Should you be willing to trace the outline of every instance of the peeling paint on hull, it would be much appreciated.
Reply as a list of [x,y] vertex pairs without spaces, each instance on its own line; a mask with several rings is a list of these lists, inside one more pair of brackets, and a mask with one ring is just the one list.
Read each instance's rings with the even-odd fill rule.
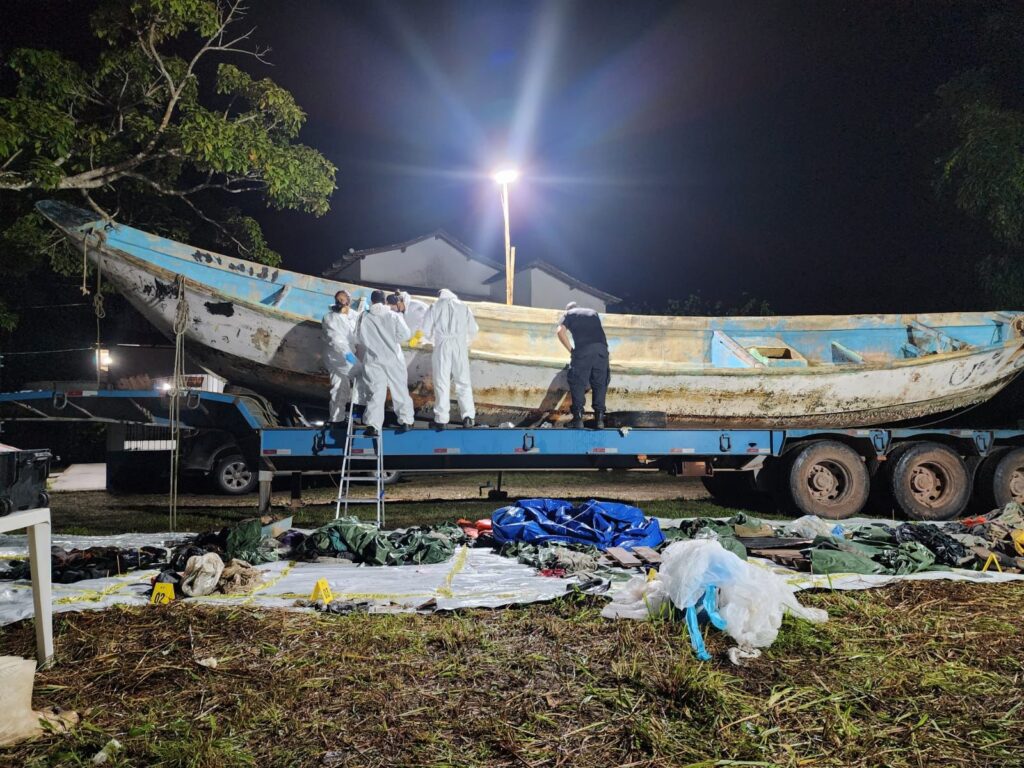
[[[1024,365],[1024,352],[1015,313],[952,313],[948,315],[779,318],[670,318],[605,314],[613,364],[608,410],[665,412],[670,425],[850,427],[892,422],[938,413],[982,402],[1003,388]],[[104,275],[152,324],[169,336],[177,305],[173,284],[178,273],[184,274],[190,316],[185,349],[199,364],[239,385],[293,399],[325,401],[329,384],[320,359],[320,318],[338,287],[346,287],[357,298],[368,295],[370,289],[289,272],[204,252],[120,225],[88,238],[88,257],[102,264]],[[471,368],[479,421],[528,423],[568,412],[567,359],[554,337],[559,311],[472,302],[481,330],[471,350]],[[432,393],[429,351],[407,350],[410,389],[420,415],[429,415]],[[89,227],[87,212],[53,205],[40,209],[78,246]],[[838,341],[865,352],[856,366],[822,361]],[[894,345],[894,335],[923,353],[915,359],[897,359],[885,351]],[[715,340],[722,336],[735,347],[733,365],[716,360]],[[948,341],[941,330],[930,341],[938,351],[928,353],[925,339],[931,327],[951,328],[968,342]],[[785,357],[773,363],[760,353]]]

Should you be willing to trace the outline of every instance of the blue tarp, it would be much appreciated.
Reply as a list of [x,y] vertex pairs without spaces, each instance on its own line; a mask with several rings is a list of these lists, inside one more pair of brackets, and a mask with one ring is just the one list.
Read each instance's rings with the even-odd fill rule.
[[535,544],[548,543],[569,543],[591,545],[603,550],[613,546],[620,546],[629,549],[636,546],[656,547],[665,540],[656,518],[647,519],[641,510],[624,504],[591,500],[576,508],[568,501],[552,499],[526,499],[498,510],[492,514],[493,536],[498,543],[522,541]]

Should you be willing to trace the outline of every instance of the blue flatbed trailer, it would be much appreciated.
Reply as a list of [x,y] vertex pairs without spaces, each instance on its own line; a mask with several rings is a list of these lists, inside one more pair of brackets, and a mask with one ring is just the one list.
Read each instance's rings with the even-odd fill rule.
[[[1024,430],[910,428],[816,429],[743,429],[609,428],[598,430],[475,427],[436,431],[418,428],[401,434],[385,428],[380,439],[358,436],[353,443],[353,466],[372,465],[378,445],[383,445],[385,470],[405,471],[660,469],[682,475],[702,477],[711,493],[733,504],[757,493],[771,493],[782,508],[797,514],[810,513],[833,518],[847,517],[862,510],[874,485],[876,498],[888,492],[894,507],[917,519],[947,519],[963,512],[973,496],[978,504],[996,505],[1011,499],[1024,500]],[[270,482],[275,475],[338,472],[345,444],[345,431],[318,426],[277,426],[254,397],[189,390],[181,395],[181,425],[194,430],[220,430],[233,435],[251,468],[259,472],[261,508],[268,506]],[[170,393],[157,390],[37,390],[0,393],[0,420],[88,421],[169,425]]]

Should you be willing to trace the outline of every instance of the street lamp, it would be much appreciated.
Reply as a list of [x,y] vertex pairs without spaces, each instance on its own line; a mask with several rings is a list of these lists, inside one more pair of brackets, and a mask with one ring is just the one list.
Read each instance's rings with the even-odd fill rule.
[[494,173],[492,177],[496,183],[500,185],[500,193],[504,219],[505,248],[506,286],[506,305],[513,305],[513,294],[515,267],[515,249],[511,246],[510,235],[509,210],[509,185],[515,182],[520,173],[514,168],[505,168]]

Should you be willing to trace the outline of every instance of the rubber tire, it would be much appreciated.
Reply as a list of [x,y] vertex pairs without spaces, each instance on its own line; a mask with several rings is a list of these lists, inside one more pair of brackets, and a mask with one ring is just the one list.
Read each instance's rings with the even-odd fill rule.
[[[954,450],[942,444],[931,442],[912,443],[902,451],[891,467],[889,475],[889,486],[891,497],[897,509],[910,519],[932,521],[949,520],[962,513],[966,508],[971,496],[971,480],[964,461]],[[945,475],[950,489],[944,493],[943,503],[938,506],[924,504],[911,492],[910,479],[912,471],[923,463],[937,464]]]
[[983,504],[982,510],[987,511],[1002,508],[1011,501],[1024,502],[1024,495],[1013,497],[1010,484],[1014,471],[1019,470],[1024,471],[1024,448],[1005,448],[995,451],[986,457],[978,469],[975,482],[975,494],[979,503]]
[[40,508],[44,508],[49,507],[50,503],[50,497],[49,492],[43,491],[39,495],[37,501],[37,506]]
[[5,516],[10,514],[13,512],[14,508],[13,502],[8,498],[0,498],[0,516]]
[[[212,477],[216,489],[221,493],[229,495],[241,495],[253,492],[256,488],[258,483],[257,473],[248,469],[244,457],[239,454],[230,454],[221,458],[216,465]],[[242,463],[249,476],[248,480],[243,486],[231,485],[226,476],[232,465]]]
[[701,481],[707,491],[711,494],[715,501],[725,506],[743,508],[751,505],[764,497],[757,489],[753,472],[747,471],[724,471],[708,476],[702,476]]
[[[823,518],[837,520],[852,517],[860,512],[867,501],[870,489],[870,477],[866,466],[860,455],[852,448],[842,442],[827,440],[818,440],[794,449],[786,455],[779,477],[779,506],[783,511],[796,515],[816,515]],[[846,476],[845,486],[836,500],[824,504],[812,495],[808,482],[812,468],[826,461],[836,465]]]

